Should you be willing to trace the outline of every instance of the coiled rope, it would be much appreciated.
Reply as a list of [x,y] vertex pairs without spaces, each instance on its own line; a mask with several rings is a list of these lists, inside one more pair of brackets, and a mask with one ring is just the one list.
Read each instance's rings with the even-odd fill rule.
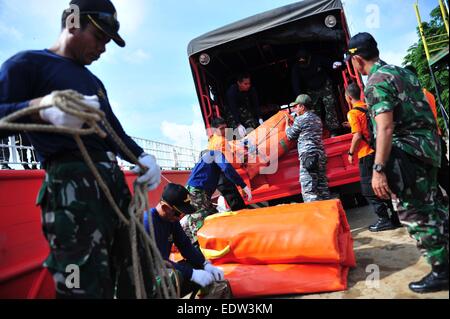
[[[57,107],[62,111],[83,120],[86,124],[84,128],[76,129],[45,124],[14,123],[17,119],[37,113],[41,110],[52,106],[30,106],[0,119],[0,130],[26,131],[55,133],[72,135],[78,146],[85,162],[91,171],[111,206],[119,218],[129,229],[135,289],[137,299],[147,299],[145,288],[143,271],[149,271],[156,291],[157,297],[166,299],[179,298],[179,288],[175,289],[166,267],[166,263],[163,259],[156,244],[152,219],[149,217],[149,224],[150,234],[147,233],[141,221],[144,211],[149,210],[146,184],[139,184],[135,181],[133,185],[134,193],[128,209],[129,218],[124,217],[106,184],[100,175],[83,142],[81,136],[96,134],[105,139],[109,134],[113,140],[130,160],[141,168],[141,172],[145,172],[147,168],[141,165],[136,157],[121,140],[107,120],[104,112],[90,106],[83,102],[83,96],[74,90],[54,91],[53,106]],[[150,269],[143,269],[138,252],[138,241],[144,246],[145,255]],[[160,284],[158,284],[156,278],[160,278]],[[100,122],[105,130],[100,127]]]

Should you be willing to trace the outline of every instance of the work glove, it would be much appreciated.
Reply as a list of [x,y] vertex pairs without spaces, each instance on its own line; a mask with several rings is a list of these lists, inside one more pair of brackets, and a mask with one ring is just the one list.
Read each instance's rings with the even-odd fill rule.
[[260,118],[259,120],[259,124],[262,125],[264,123],[263,119]]
[[[52,105],[56,104],[54,100],[55,93],[50,94],[45,96],[41,101],[39,105],[42,106],[52,106],[47,108],[40,110],[40,115],[41,119],[52,124],[56,126],[60,126],[69,128],[78,129],[82,128],[84,121],[81,119],[72,115],[66,113],[57,107]],[[92,107],[100,110],[100,105],[97,95],[91,96],[84,96],[82,101]]]
[[219,281],[224,279],[224,272],[220,269],[212,265],[210,262],[206,261],[205,263],[204,270],[211,274],[216,281]]
[[245,137],[246,135],[246,130],[244,126],[243,125],[239,125],[237,129],[238,129],[238,132],[241,138]]
[[341,68],[343,64],[342,63],[342,62],[337,61],[333,63],[333,69],[336,69],[334,70]]
[[[147,184],[149,191],[153,190],[157,188],[161,181],[161,170],[159,166],[156,162],[155,157],[146,153],[142,153],[138,160],[140,164],[148,168],[146,172],[142,176],[138,177],[137,182],[141,184]],[[140,166],[137,166],[132,169],[132,173],[138,174],[142,172]]]
[[205,287],[211,284],[214,280],[214,278],[212,274],[204,270],[201,270],[193,269],[191,280],[192,281],[196,283],[202,287]]
[[244,189],[243,187],[243,190],[247,197],[247,201],[251,201],[252,199],[252,194],[250,189],[247,185]]

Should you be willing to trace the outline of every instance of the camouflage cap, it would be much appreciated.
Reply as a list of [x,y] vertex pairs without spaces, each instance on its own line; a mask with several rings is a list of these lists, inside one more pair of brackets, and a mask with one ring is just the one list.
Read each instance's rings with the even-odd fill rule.
[[305,94],[302,94],[298,96],[294,102],[290,103],[290,105],[288,106],[292,107],[299,104],[301,105],[305,105],[306,107],[310,107],[312,104],[312,100],[309,95]]

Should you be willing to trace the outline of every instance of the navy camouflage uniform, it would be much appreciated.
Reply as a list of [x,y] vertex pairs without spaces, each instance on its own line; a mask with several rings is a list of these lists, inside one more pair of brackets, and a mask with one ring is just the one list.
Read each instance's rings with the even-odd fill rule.
[[[304,202],[313,202],[313,201],[330,199],[330,195],[326,173],[327,158],[324,149],[322,138],[322,123],[319,117],[313,111],[309,110],[302,115],[296,117],[293,126],[286,128],[287,137],[291,140],[298,139],[298,150],[300,165],[300,182],[303,199]],[[307,165],[308,161],[312,161],[312,165]]]

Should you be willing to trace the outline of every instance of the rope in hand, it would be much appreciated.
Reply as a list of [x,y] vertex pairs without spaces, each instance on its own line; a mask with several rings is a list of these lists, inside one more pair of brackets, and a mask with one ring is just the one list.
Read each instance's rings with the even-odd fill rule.
[[[114,199],[108,187],[101,176],[90,156],[81,138],[86,135],[97,134],[102,138],[107,138],[107,132],[126,156],[135,164],[141,166],[141,172],[145,172],[147,168],[142,166],[136,157],[121,140],[107,120],[104,112],[88,105],[83,102],[83,96],[74,90],[55,91],[52,106],[30,106],[0,119],[0,130],[29,131],[68,134],[73,136],[87,165],[90,169],[111,206],[123,224],[129,227],[129,232],[132,256],[133,276],[137,300],[147,298],[144,281],[143,271],[149,271],[157,294],[157,298],[180,298],[169,276],[165,263],[156,244],[152,219],[149,218],[150,235],[146,232],[141,220],[144,212],[149,210],[147,191],[147,185],[133,182],[134,194],[128,209],[129,219],[123,214]],[[57,107],[62,111],[83,120],[86,124],[84,128],[77,129],[51,125],[52,124],[31,124],[15,123],[14,121],[20,118],[37,113],[42,110],[53,106]],[[145,254],[150,270],[143,270],[138,251],[138,241],[144,248]],[[98,125],[99,121],[103,126],[105,131]],[[159,285],[156,278],[161,278]]]

